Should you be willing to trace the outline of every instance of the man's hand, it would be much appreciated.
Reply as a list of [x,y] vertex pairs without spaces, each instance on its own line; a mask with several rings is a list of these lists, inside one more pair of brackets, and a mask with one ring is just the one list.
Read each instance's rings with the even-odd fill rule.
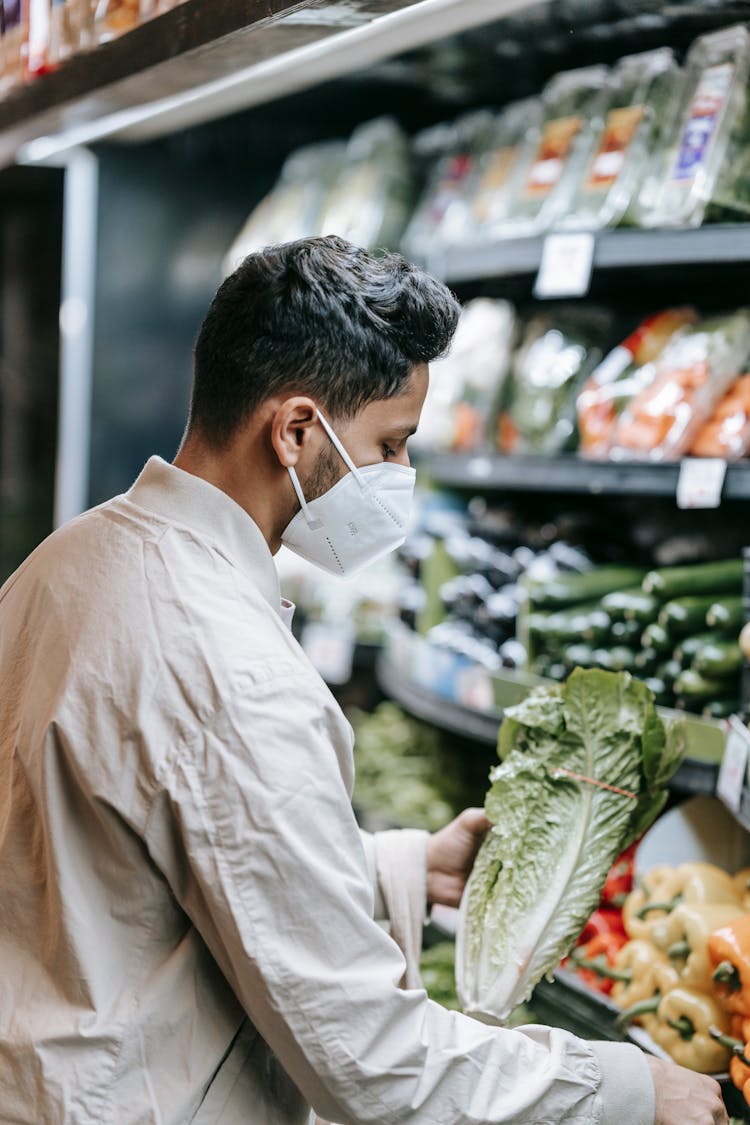
[[655,1125],[728,1125],[728,1115],[723,1103],[719,1084],[713,1079],[654,1057],[648,1057],[656,1092]]
[[430,837],[427,848],[427,903],[455,907],[459,905],[462,893],[479,847],[490,824],[481,808],[471,808],[465,810],[445,827]]

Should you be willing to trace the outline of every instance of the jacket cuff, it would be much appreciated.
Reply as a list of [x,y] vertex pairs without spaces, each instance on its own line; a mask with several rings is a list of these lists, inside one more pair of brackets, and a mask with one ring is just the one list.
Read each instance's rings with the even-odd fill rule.
[[602,1105],[601,1125],[621,1125],[626,1122],[630,1125],[653,1125],[655,1116],[655,1092],[652,1076],[644,1052],[635,1045],[602,1041],[593,1041],[588,1044],[596,1056],[601,1074],[599,1093]]
[[375,833],[375,855],[378,880],[387,912],[391,935],[401,949],[406,961],[406,971],[401,984],[409,989],[421,987],[419,964],[426,911],[427,853],[428,833],[422,830],[402,829]]

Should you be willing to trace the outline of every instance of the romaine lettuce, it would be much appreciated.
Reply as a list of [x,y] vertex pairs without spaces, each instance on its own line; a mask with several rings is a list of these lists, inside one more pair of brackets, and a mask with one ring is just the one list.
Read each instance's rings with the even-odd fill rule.
[[527,1000],[540,977],[551,972],[570,949],[599,900],[606,875],[616,856],[645,830],[666,804],[668,783],[684,754],[684,737],[679,723],[665,730],[648,687],[628,674],[576,669],[564,684],[534,689],[522,703],[506,710],[497,745],[501,763],[491,771],[485,809],[493,825],[480,850],[461,903],[457,941],[456,969],[458,993],[465,1011],[487,1021],[503,1023],[515,1006]]

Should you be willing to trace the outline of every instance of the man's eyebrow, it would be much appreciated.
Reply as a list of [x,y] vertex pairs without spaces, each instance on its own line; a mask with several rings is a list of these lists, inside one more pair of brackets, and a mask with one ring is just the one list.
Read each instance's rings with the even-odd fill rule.
[[405,424],[404,425],[391,428],[391,433],[393,437],[402,437],[406,438],[414,435],[417,431],[417,425]]

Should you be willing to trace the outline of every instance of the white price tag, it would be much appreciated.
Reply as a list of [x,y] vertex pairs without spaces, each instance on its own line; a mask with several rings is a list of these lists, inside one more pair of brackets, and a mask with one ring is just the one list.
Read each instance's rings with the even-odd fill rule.
[[739,812],[743,789],[746,782],[748,763],[750,752],[750,732],[734,715],[730,720],[730,724],[718,778],[716,792],[725,805],[735,813]]
[[682,509],[709,508],[719,508],[727,466],[727,462],[720,458],[685,458],[681,463],[676,496],[677,506]]
[[344,684],[351,678],[354,649],[354,632],[344,624],[314,623],[307,624],[302,631],[300,643],[311,662],[325,681],[330,684]]
[[534,287],[534,295],[538,298],[571,297],[585,296],[589,290],[595,243],[594,235],[589,232],[567,232],[549,234],[544,241],[540,265]]

